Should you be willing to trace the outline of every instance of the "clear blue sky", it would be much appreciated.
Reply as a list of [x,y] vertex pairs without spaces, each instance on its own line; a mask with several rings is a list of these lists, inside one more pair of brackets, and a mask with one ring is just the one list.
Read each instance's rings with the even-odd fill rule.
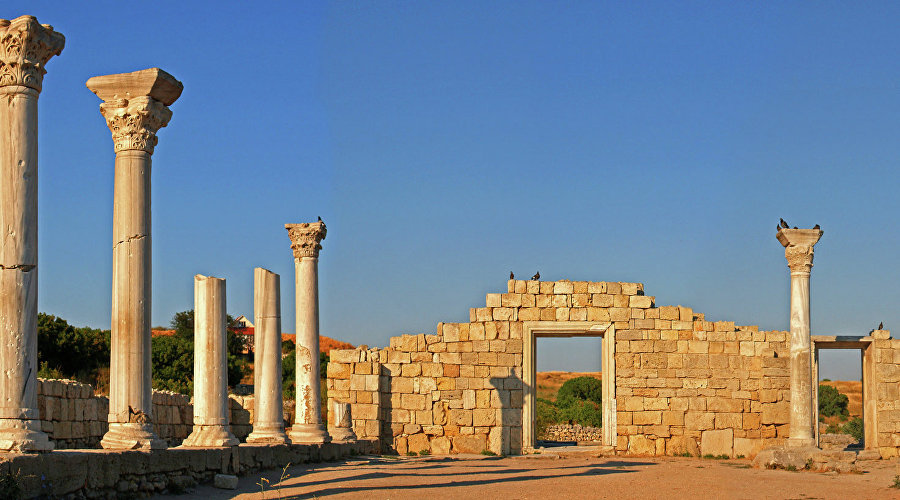
[[[487,292],[504,291],[509,270],[526,277],[539,270],[545,279],[640,281],[659,304],[686,304],[710,318],[785,330],[788,326],[788,268],[774,230],[780,216],[801,227],[820,223],[824,230],[812,275],[813,334],[864,334],[882,320],[900,336],[897,200],[900,117],[900,4],[888,2],[697,2],[270,2],[159,2],[131,8],[116,2],[4,1],[0,18],[32,13],[67,36],[65,51],[50,62],[40,103],[40,309],[81,325],[109,328],[113,149],[96,97],[83,86],[88,77],[159,66],[186,85],[153,158],[153,324],[167,324],[175,312],[192,308],[192,276],[198,272],[228,279],[228,311],[252,316],[252,268],[259,265],[283,275],[283,330],[293,332],[292,258],[283,224],[324,218],[330,228],[320,259],[321,333],[357,344],[384,346],[391,335],[433,331],[438,321],[463,321]],[[548,345],[540,357],[543,369],[597,370],[597,356]],[[840,355],[822,368],[830,378],[858,377],[858,360]]]

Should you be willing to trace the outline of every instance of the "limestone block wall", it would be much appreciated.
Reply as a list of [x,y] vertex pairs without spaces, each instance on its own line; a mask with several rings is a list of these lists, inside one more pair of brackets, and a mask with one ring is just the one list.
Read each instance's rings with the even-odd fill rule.
[[[900,339],[892,339],[889,331],[885,330],[872,332],[874,355],[874,372],[873,377],[874,391],[866,390],[867,395],[872,395],[876,401],[872,402],[865,402],[865,412],[874,409],[874,423],[877,434],[877,448],[883,458],[892,458],[900,455]],[[872,425],[872,419],[866,416],[865,421],[866,425]],[[867,431],[866,436],[872,435]]]
[[760,331],[754,326],[739,326],[731,322],[711,322],[689,308],[677,306],[656,307],[654,297],[644,295],[642,283],[509,281],[506,293],[487,294],[485,307],[471,309],[469,323],[439,323],[435,334],[404,335],[392,338],[388,349],[333,350],[328,368],[329,397],[351,403],[355,432],[362,437],[376,437],[399,453],[427,450],[435,454],[477,452],[487,449],[496,453],[519,453],[531,443],[523,443],[523,321],[605,322],[615,326],[617,451],[656,455],[690,452],[750,456],[763,447],[780,443],[788,434],[790,385],[787,331]]
[[[38,407],[40,411],[42,430],[48,433],[58,449],[82,449],[99,448],[101,439],[108,429],[107,416],[110,402],[106,396],[95,396],[92,386],[70,380],[38,379]],[[154,428],[160,438],[166,440],[169,446],[178,446],[190,433],[193,426],[193,407],[189,397],[179,393],[154,390],[152,395]],[[243,441],[252,429],[253,396],[230,396],[232,432]]]

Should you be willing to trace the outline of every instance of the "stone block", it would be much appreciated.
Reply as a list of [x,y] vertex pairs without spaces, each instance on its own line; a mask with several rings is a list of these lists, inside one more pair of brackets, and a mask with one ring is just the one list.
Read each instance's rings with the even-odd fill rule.
[[456,453],[467,454],[478,454],[487,449],[487,436],[484,434],[475,434],[471,435],[459,435],[452,438],[452,448]]
[[238,477],[234,475],[220,474],[215,474],[213,483],[216,488],[233,490],[237,488],[238,484]]
[[656,445],[655,441],[643,435],[632,435],[628,437],[628,453],[634,455],[647,455],[652,456],[656,454]]
[[631,295],[629,298],[629,302],[628,306],[634,308],[649,308],[653,306],[653,297],[647,296]]
[[701,455],[726,455],[730,457],[734,456],[734,434],[733,429],[722,429],[720,430],[705,430],[701,432],[701,440],[700,447]]
[[685,436],[674,436],[666,441],[666,455],[670,456],[690,454],[692,456],[701,456],[700,449],[696,441],[693,437]]

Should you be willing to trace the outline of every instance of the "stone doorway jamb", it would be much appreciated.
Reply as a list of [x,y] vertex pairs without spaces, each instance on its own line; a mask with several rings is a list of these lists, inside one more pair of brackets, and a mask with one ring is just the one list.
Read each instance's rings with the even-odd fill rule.
[[523,325],[523,386],[524,390],[523,411],[523,451],[527,452],[533,450],[536,442],[535,426],[536,404],[536,342],[538,337],[602,337],[601,361],[603,429],[602,442],[604,446],[616,446],[617,436],[615,382],[615,327],[610,323],[571,321],[525,321]]

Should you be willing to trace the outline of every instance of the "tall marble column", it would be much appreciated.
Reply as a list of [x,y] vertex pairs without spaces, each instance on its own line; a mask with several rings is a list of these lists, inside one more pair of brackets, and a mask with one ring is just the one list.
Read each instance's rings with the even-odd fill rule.
[[815,446],[814,416],[813,399],[812,360],[810,330],[810,272],[813,265],[814,247],[824,232],[819,229],[787,229],[781,228],[776,235],[778,240],[785,248],[785,254],[791,274],[790,339],[791,395],[790,432],[786,445],[790,447],[806,447]]
[[295,421],[289,433],[291,442],[305,444],[328,443],[331,439],[322,422],[322,410],[319,353],[320,349],[319,330],[318,279],[317,261],[319,252],[322,248],[320,242],[326,237],[326,228],[324,223],[320,221],[312,223],[286,224],[294,256],[296,297],[296,402]]
[[254,319],[255,323],[254,338],[254,418],[253,429],[246,443],[269,444],[279,444],[290,443],[284,428],[284,418],[282,388],[282,362],[280,300],[280,275],[262,268],[254,268]]
[[37,400],[37,345],[38,183],[38,101],[46,64],[52,56],[61,54],[66,39],[49,25],[41,25],[33,16],[22,16],[12,20],[0,19],[0,229],[0,359],[0,444],[0,451],[21,452],[51,450],[53,445],[41,430]]
[[94,77],[87,81],[88,88],[104,101],[99,108],[111,131],[116,155],[115,165],[113,225],[113,262],[109,428],[101,443],[102,447],[112,449],[163,448],[167,445],[154,434],[152,425],[151,346],[150,322],[151,304],[151,232],[150,191],[151,156],[157,143],[157,131],[168,124],[172,114],[168,107],[180,96],[184,85],[158,67],[135,72]]
[[186,447],[226,447],[239,445],[239,440],[231,433],[229,419],[227,350],[226,281],[218,278],[196,275],[194,280],[195,290],[194,325],[194,367],[193,429],[182,445]]

